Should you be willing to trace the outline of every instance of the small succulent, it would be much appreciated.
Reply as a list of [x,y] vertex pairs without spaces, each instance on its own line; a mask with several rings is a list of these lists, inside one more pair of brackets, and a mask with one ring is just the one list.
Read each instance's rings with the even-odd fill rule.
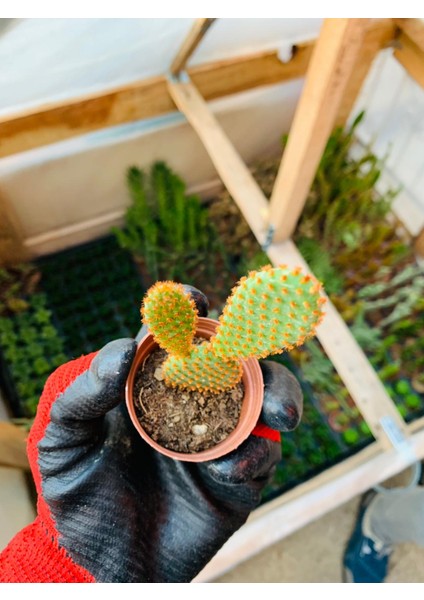
[[195,304],[182,285],[170,281],[158,282],[149,289],[144,299],[141,310],[142,320],[156,341],[168,354],[163,366],[163,372],[167,385],[190,389],[218,391],[229,389],[237,384],[242,376],[242,360],[250,358],[262,358],[294,348],[315,334],[315,330],[323,316],[322,307],[326,300],[321,293],[322,287],[318,281],[298,268],[290,269],[284,265],[277,267],[268,265],[259,270],[250,272],[247,277],[242,277],[228,298],[215,333],[209,341],[199,344],[194,343],[198,315]]

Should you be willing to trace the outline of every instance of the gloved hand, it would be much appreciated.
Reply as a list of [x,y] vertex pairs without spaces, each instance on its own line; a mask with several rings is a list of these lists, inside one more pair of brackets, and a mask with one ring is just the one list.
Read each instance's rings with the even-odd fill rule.
[[[125,382],[136,350],[136,341],[129,339],[120,339],[107,344],[100,352],[77,359],[62,366],[51,375],[46,384],[28,442],[28,454],[38,494],[38,515],[36,521],[18,534],[0,556],[0,582],[189,582],[196,576],[234,532],[239,529],[259,502],[261,491],[281,457],[279,435],[274,432],[268,437],[253,434],[236,450],[221,459],[200,464],[175,461],[157,453],[141,439],[131,423],[123,402]],[[260,421],[275,430],[286,431],[297,427],[302,411],[302,394],[298,382],[290,372],[275,362],[263,361],[261,365],[265,383],[264,406]],[[205,316],[207,304],[205,297],[193,289],[193,295],[201,315]],[[264,436],[270,431],[263,427]]]

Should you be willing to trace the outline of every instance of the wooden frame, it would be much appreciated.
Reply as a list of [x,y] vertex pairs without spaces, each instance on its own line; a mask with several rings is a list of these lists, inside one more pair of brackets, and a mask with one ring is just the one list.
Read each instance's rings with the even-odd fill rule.
[[[367,19],[329,19],[324,22],[321,34],[315,46],[303,91],[290,132],[289,144],[285,151],[270,203],[266,199],[193,83],[189,79],[169,82],[169,91],[176,105],[185,115],[201,139],[223,182],[242,212],[258,241],[265,248],[272,264],[302,265],[304,269],[309,270],[294,244],[289,239],[299,218],[323,150],[334,125],[347,105],[352,106],[366,75],[367,68],[351,79],[352,71],[364,56],[363,44],[368,26]],[[371,446],[255,511],[246,525],[233,536],[195,580],[199,582],[210,581],[244,560],[314,519],[398,472],[424,457],[424,421],[408,427],[401,417],[377,375],[341,317],[329,301],[325,319],[318,329],[317,336],[377,440]],[[368,46],[365,63],[368,69],[382,44],[381,37],[379,43]]]
[[[300,214],[321,154],[333,125],[342,122],[347,117],[374,58],[382,48],[394,43],[396,47],[394,55],[420,83],[423,70],[421,55],[423,48],[423,25],[412,19],[385,19],[376,23],[363,19],[327,19],[316,44],[310,43],[299,46],[292,60],[287,65],[280,62],[275,52],[188,69],[187,73],[182,70],[207,29],[199,23],[193,29],[173,64],[171,76],[154,79],[62,105],[45,107],[33,113],[0,120],[0,157],[85,133],[96,129],[179,109],[186,117],[201,139],[222,180],[239,206],[253,232],[273,263],[301,264],[308,269],[290,237]],[[245,526],[232,537],[196,580],[208,581],[307,523],[424,457],[424,419],[406,426],[382,384],[335,308],[329,303],[326,317],[318,330],[318,337],[373,433],[376,441],[369,447],[254,512]],[[291,144],[285,153],[270,204],[206,104],[207,100],[244,90],[304,75],[310,62],[307,79],[290,134]]]
[[26,452],[26,446],[27,434],[23,429],[5,421],[0,421],[0,466],[5,466],[29,470],[29,464]]
[[172,63],[170,69],[171,76],[178,77],[181,71],[185,69],[187,63],[190,57],[210,27],[216,19],[212,18],[202,18],[195,21],[192,28],[175,58]]
[[424,24],[417,19],[395,19],[395,22],[399,28],[400,33],[397,39],[397,46],[394,52],[394,56],[416,82],[424,88]]
[[[59,142],[94,131],[135,121],[155,117],[174,112],[176,108],[168,91],[167,84],[168,76],[162,76],[139,81],[95,94],[88,95],[74,99],[50,104],[16,114],[0,117],[0,158]],[[285,82],[305,75],[314,44],[314,40],[297,45],[291,61],[283,62],[279,59],[277,51],[260,52],[249,56],[215,62],[188,69],[188,74],[206,100],[216,99],[262,86]]]

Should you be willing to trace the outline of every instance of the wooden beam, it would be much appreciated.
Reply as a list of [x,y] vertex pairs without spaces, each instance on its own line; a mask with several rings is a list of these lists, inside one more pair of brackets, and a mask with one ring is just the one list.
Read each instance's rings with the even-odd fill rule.
[[363,85],[373,63],[379,52],[386,47],[392,44],[396,34],[396,27],[392,19],[385,19],[378,22],[372,22],[366,31],[350,77],[342,97],[335,122],[335,126],[344,126],[351,113]]
[[29,469],[29,465],[26,450],[26,445],[27,433],[25,430],[5,421],[0,421],[0,466],[16,467],[22,469]]
[[[408,433],[405,425],[383,385],[364,353],[354,339],[345,323],[332,304],[328,300],[327,315],[317,331],[318,338],[375,436],[386,448],[407,439]],[[224,184],[243,214],[257,240],[262,244],[265,240],[268,203],[262,191],[192,82],[169,83],[170,92],[176,104],[191,124],[203,143]],[[283,243],[270,245],[267,249],[268,256],[274,265],[285,263],[294,266],[301,265],[306,272],[310,271],[307,265],[293,243],[289,241]]]
[[0,194],[0,266],[10,265],[27,260],[30,254],[24,245],[24,237],[19,223],[10,205],[6,201]]
[[[168,91],[166,78],[162,76],[127,84],[95,95],[89,95],[64,102],[47,105],[15,115],[4,116],[0,118],[0,158],[81,135],[104,128],[111,127],[134,121],[160,116],[175,111],[176,107]],[[241,92],[261,86],[282,83],[305,75],[314,44],[313,41],[298,45],[292,59],[286,63],[281,62],[276,51],[263,52],[244,57],[216,62],[195,67],[188,70],[188,74],[205,99],[211,100]]]
[[216,19],[214,18],[200,18],[195,21],[192,28],[183,43],[171,65],[170,71],[173,76],[177,76],[182,70],[184,70],[189,59],[199,44],[210,27]]
[[394,56],[407,72],[420,86],[424,88],[424,51],[407,33],[401,32],[397,41],[397,46],[394,51]]
[[424,259],[424,227],[420,232],[415,238],[413,242],[414,251],[415,251],[418,256],[422,259]]
[[205,100],[211,100],[246,91],[259,87],[283,83],[305,77],[315,41],[311,40],[294,46],[292,58],[286,62],[282,62],[277,51],[268,51],[228,60],[224,60],[213,63],[194,67],[188,70],[188,75]]
[[415,45],[424,53],[424,22],[422,19],[414,18],[401,18],[399,19],[393,19],[395,24],[404,34],[408,36]]
[[[161,76],[113,88],[98,94],[87,95],[63,102],[49,104],[17,114],[0,117],[0,158],[46,145],[58,142],[101,129],[115,126],[134,121],[155,117],[175,111],[175,106],[168,92],[166,78]],[[248,56],[201,65],[188,70],[189,76],[206,100],[211,100],[267,85],[281,83],[305,76],[315,41],[295,45],[292,60],[282,63],[276,51],[262,52]],[[374,35],[378,35],[379,30],[386,31],[388,19],[374,25]]]
[[274,228],[274,241],[281,241],[289,238],[294,231],[305,202],[325,145],[332,130],[346,89],[354,67],[360,52],[368,21],[367,19],[325,19],[310,62],[303,91],[297,108],[280,168],[276,180],[270,203],[270,225]]
[[170,81],[169,86],[169,91],[176,105],[185,116],[203,143],[222,181],[238,205],[246,220],[257,239],[263,242],[266,234],[265,221],[268,209],[268,203],[262,191],[238,153],[224,132],[203,98],[192,82],[174,82]]

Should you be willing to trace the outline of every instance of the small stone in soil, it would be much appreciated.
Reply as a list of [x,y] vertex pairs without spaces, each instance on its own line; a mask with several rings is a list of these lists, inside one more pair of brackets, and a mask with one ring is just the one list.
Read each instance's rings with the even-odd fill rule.
[[199,436],[204,435],[207,431],[207,425],[203,424],[196,424],[192,426],[192,431],[194,435]]

